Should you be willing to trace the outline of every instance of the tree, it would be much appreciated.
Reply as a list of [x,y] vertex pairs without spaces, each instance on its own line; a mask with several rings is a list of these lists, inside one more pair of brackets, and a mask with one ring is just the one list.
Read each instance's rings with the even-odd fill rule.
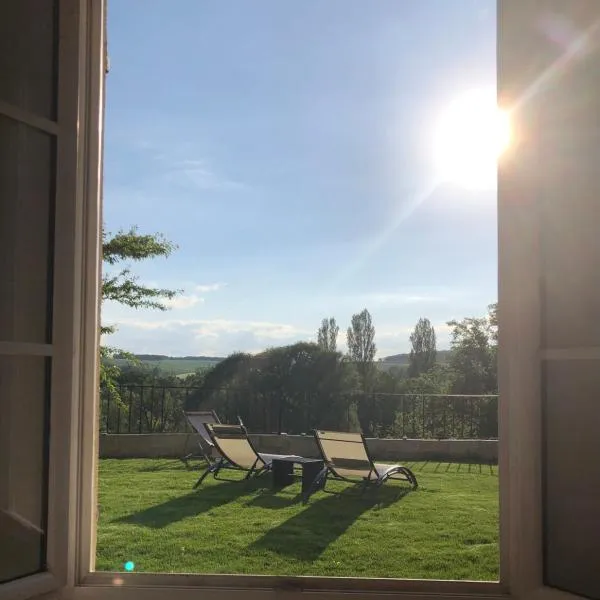
[[376,352],[376,346],[374,341],[375,335],[375,328],[372,323],[372,319],[369,312],[366,308],[359,313],[352,315],[351,324],[347,331],[347,342],[350,359],[355,363],[358,372],[363,384],[363,390],[367,391],[374,372],[374,360]]
[[355,372],[352,365],[339,352],[325,351],[315,343],[299,342],[289,346],[271,348],[255,356],[241,353],[233,354],[206,373],[200,388],[189,395],[186,404],[187,408],[209,407],[216,409],[225,421],[234,422],[238,415],[252,431],[286,431],[290,433],[302,433],[316,427],[352,430],[358,429],[355,407],[352,403],[352,391],[355,385]]
[[[127,266],[114,273],[105,272],[102,281],[102,300],[115,301],[132,308],[149,308],[163,311],[169,309],[164,300],[172,299],[179,291],[169,289],[150,287],[139,283],[138,277],[132,274]],[[128,231],[120,231],[112,237],[104,231],[103,236],[103,261],[107,264],[113,266],[126,260],[139,261],[160,257],[168,257],[177,246],[167,240],[160,234],[143,235],[138,233],[136,228],[132,228]],[[103,333],[111,333],[111,328],[104,328]]]
[[456,376],[454,388],[454,393],[469,394],[497,394],[497,306],[493,303],[489,308],[488,316],[482,317],[471,317],[465,318],[460,321],[454,320],[447,323],[452,328],[450,364]]
[[322,323],[317,333],[317,344],[324,350],[326,351],[337,352],[337,339],[339,332],[339,328],[334,317],[322,319]]
[[428,318],[420,318],[410,336],[410,341],[412,346],[409,357],[409,367],[408,371],[409,377],[417,377],[423,373],[427,372],[436,364],[436,336],[434,328]]
[[[132,273],[128,266],[112,272],[106,269],[102,279],[102,301],[114,301],[134,309],[147,308],[166,311],[168,307],[165,301],[174,298],[180,291],[147,286],[139,282],[138,277]],[[111,267],[129,260],[136,262],[161,257],[168,257],[177,247],[161,234],[139,234],[135,226],[126,231],[121,230],[113,235],[105,231],[103,233],[103,262]],[[121,350],[108,346],[100,347],[101,364],[100,379],[102,384],[114,389],[114,383],[120,369],[111,361],[117,353],[132,359],[134,358]],[[103,325],[100,330],[103,335],[114,333],[116,327]]]

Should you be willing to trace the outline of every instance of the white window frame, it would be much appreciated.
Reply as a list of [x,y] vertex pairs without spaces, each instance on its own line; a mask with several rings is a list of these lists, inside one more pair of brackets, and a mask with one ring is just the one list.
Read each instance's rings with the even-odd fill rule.
[[[295,577],[106,573],[94,572],[96,505],[96,466],[98,451],[97,404],[97,359],[100,279],[101,175],[105,48],[105,0],[61,0],[60,78],[57,227],[56,250],[57,263],[55,289],[55,329],[51,431],[48,560],[48,572],[0,586],[0,597],[28,598],[55,589],[61,597],[88,600],[163,599],[166,593],[174,600],[202,597],[206,600],[224,600],[235,597],[251,600],[282,595],[289,600],[301,600],[307,593],[316,600],[371,600],[399,596],[406,599],[575,600],[577,596],[544,586],[542,573],[541,416],[540,285],[534,274],[540,273],[540,258],[537,240],[538,219],[527,198],[535,198],[539,191],[533,150],[523,145],[501,169],[499,184],[499,358],[500,418],[499,465],[500,489],[500,582],[487,582]],[[515,24],[518,13],[545,9],[570,10],[565,0],[498,0],[498,20],[501,25]],[[499,79],[509,81],[510,50],[499,35]],[[510,102],[523,90],[502,88],[498,92]],[[525,114],[517,127],[532,127]]]

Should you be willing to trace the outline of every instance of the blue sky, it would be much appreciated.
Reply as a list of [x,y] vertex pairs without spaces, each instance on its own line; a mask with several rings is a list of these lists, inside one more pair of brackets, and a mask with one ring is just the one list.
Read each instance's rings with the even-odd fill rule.
[[322,317],[335,316],[344,333],[352,314],[368,307],[374,319],[379,358],[408,350],[410,331],[420,316],[430,318],[438,332],[438,348],[449,347],[446,320],[483,314],[497,294],[496,192],[493,185],[476,190],[445,182],[431,188],[436,175],[432,157],[433,124],[453,98],[471,89],[495,88],[495,0],[424,0],[418,3],[395,0],[183,0],[155,2],[131,0],[109,3],[109,34],[111,69],[107,82],[105,169],[105,222],[109,232],[135,224],[144,232],[162,232],[180,247],[171,258],[132,266],[144,282],[184,290],[168,312],[136,311],[108,303],[103,306],[103,320],[119,327],[107,342],[138,352],[178,355],[222,355],[314,338]]

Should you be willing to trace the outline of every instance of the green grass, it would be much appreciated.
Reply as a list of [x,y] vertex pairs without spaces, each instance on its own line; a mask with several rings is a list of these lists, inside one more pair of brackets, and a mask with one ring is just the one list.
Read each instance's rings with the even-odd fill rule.
[[317,492],[305,507],[298,500],[299,482],[275,493],[270,487],[270,474],[244,483],[237,472],[225,472],[233,481],[215,481],[211,476],[195,491],[191,489],[198,475],[197,471],[187,470],[180,461],[165,459],[100,460],[99,485],[99,514],[96,569],[122,572],[124,562],[132,560],[140,572],[172,572],[415,578],[494,580],[498,579],[498,485],[497,468],[486,465],[435,463],[409,463],[420,481],[418,490],[410,492],[402,482],[392,482],[358,495],[356,486],[335,482],[327,484],[335,494]]

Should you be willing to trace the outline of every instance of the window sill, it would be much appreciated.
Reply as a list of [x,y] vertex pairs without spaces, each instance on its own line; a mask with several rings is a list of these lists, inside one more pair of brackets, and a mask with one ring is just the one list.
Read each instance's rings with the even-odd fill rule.
[[84,578],[81,585],[75,588],[75,598],[86,600],[120,598],[143,598],[147,600],[163,599],[167,587],[170,598],[197,598],[201,593],[203,600],[223,599],[235,596],[250,600],[262,598],[266,595],[286,593],[286,600],[306,594],[324,594],[329,598],[347,598],[349,594],[357,598],[373,598],[379,596],[399,595],[405,598],[418,597],[422,599],[446,597],[456,600],[472,600],[476,598],[491,600],[506,600],[509,592],[504,585],[493,582],[380,579],[312,577],[285,577],[233,575],[137,574],[115,573],[93,573]]

